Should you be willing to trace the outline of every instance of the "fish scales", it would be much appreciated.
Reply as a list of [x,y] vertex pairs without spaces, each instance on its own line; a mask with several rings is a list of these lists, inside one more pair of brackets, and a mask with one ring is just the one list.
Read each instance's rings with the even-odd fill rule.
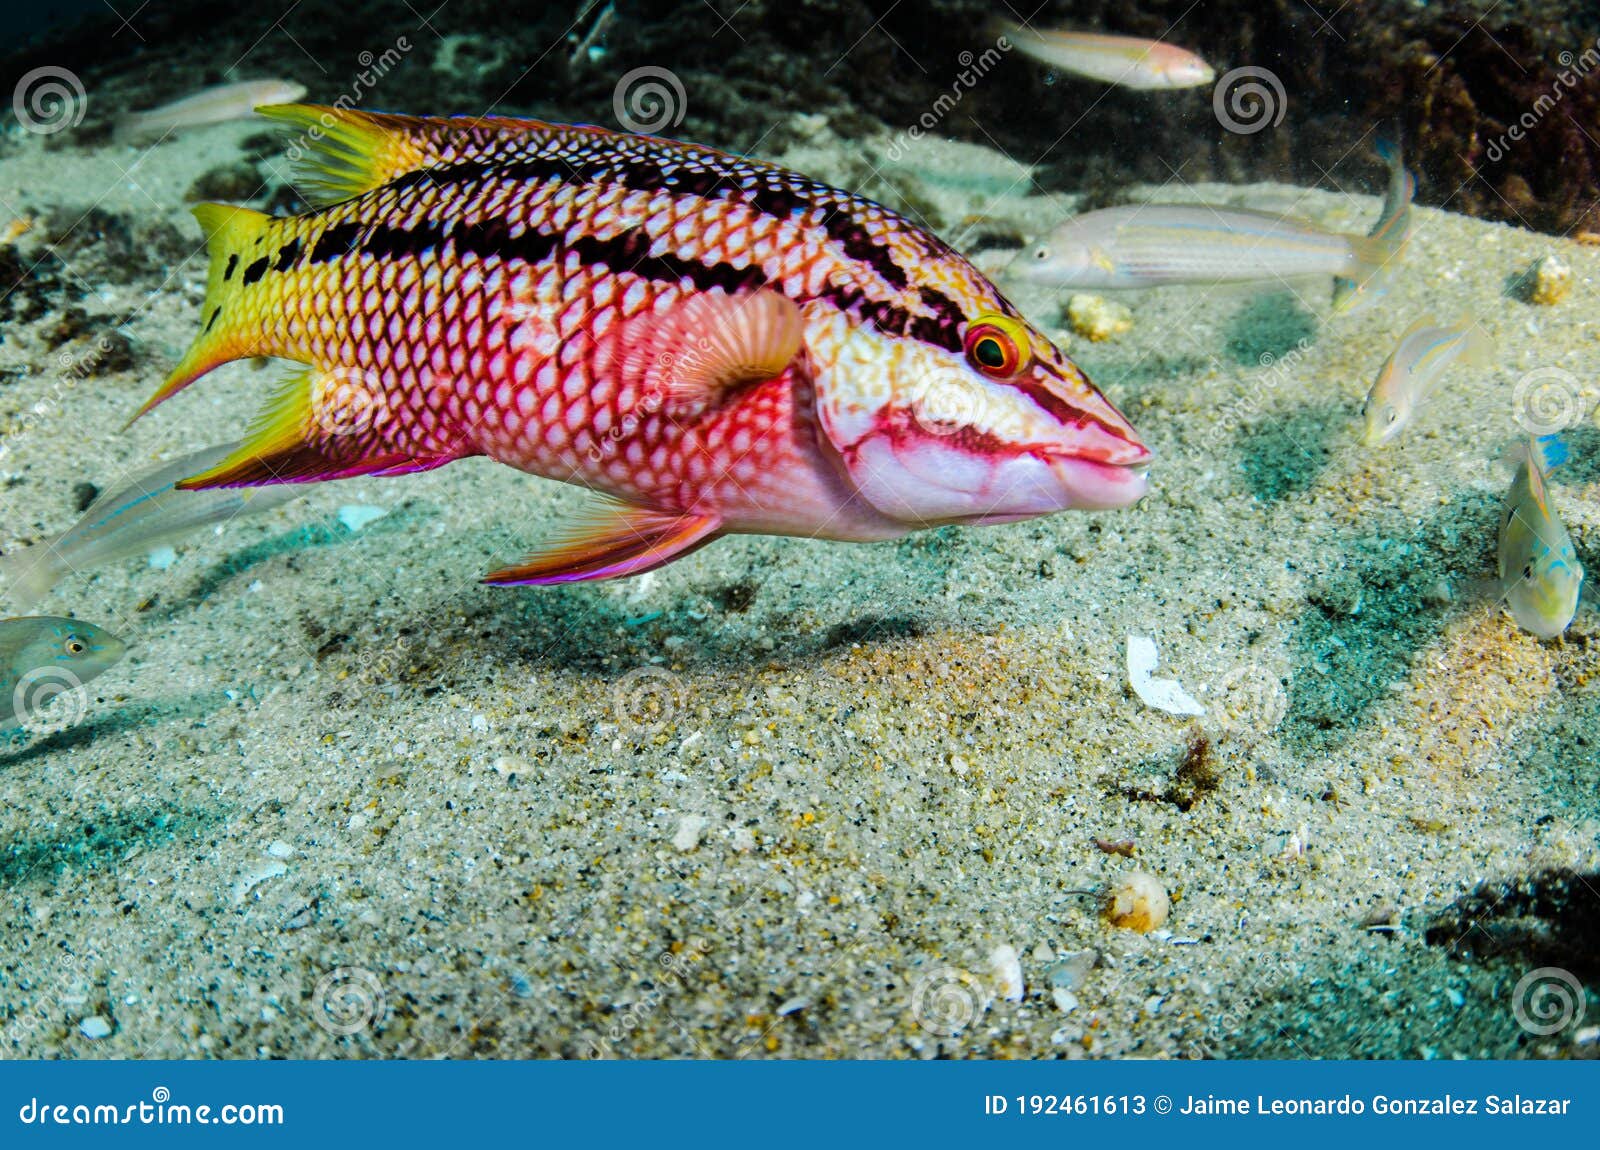
[[[264,290],[249,298],[244,321],[265,338],[249,350],[380,372],[389,418],[372,429],[372,438],[420,457],[452,457],[467,446],[536,470],[570,472],[611,493],[682,502],[702,482],[766,499],[762,478],[782,470],[758,465],[756,443],[783,454],[797,425],[784,381],[773,381],[766,400],[701,424],[646,415],[627,451],[609,451],[606,435],[643,401],[596,367],[607,359],[606,336],[617,323],[697,289],[770,285],[800,303],[827,297],[848,308],[938,320],[937,299],[891,282],[924,260],[943,256],[906,230],[896,233],[878,205],[797,180],[779,190],[805,211],[789,218],[773,216],[742,197],[752,187],[774,190],[753,166],[695,167],[690,174],[715,177],[722,189],[695,178],[682,191],[671,186],[678,160],[656,149],[660,188],[635,188],[604,166],[608,160],[637,168],[644,157],[635,149],[607,149],[612,138],[556,132],[527,144],[573,163],[577,179],[561,164],[528,175],[515,170],[519,152],[503,152],[511,170],[502,174],[488,158],[474,162],[474,176],[403,180],[308,219],[286,220],[261,238]],[[839,219],[873,245],[873,261],[846,253]],[[273,261],[293,243],[306,253],[281,271]],[[732,450],[723,476],[706,473],[724,445]],[[429,378],[447,381],[444,397],[429,391]],[[881,258],[900,274],[885,276]],[[352,438],[352,453],[370,445]]]
[[[948,439],[974,451],[1004,452],[1006,435],[1038,433],[1041,418],[1096,442],[1082,457],[1116,465],[1148,456],[1120,415],[967,261],[938,239],[878,204],[789,171],[675,141],[521,121],[461,122],[377,116],[354,118],[361,136],[336,136],[322,160],[321,208],[283,220],[213,205],[196,211],[212,234],[214,260],[200,337],[147,409],[225,360],[266,354],[310,364],[309,374],[272,403],[260,428],[293,424],[298,446],[206,473],[194,485],[400,474],[480,453],[532,473],[568,480],[654,512],[715,517],[719,529],[865,540],[894,537],[918,526],[866,499],[834,455],[852,446],[824,442],[818,425],[877,409],[882,427],[905,423],[888,411],[904,381],[955,359],[966,371],[974,316],[1016,334],[1026,362],[1003,381],[1026,402],[987,404]],[[782,300],[755,313],[772,316],[778,347],[792,312],[801,348],[748,379],[734,375],[662,403],[662,379],[696,372],[698,357],[749,373],[696,330],[645,364],[638,349],[702,301]],[[816,391],[866,340],[869,357],[821,412]],[[712,308],[712,332],[741,327],[735,306]],[[1006,495],[989,485],[980,522]]]

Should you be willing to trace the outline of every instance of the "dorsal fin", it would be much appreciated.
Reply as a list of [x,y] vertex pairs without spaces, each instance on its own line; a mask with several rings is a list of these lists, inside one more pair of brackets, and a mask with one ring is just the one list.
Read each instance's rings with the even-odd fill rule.
[[328,106],[290,104],[258,108],[258,114],[281,123],[296,133],[289,146],[296,189],[313,207],[321,207],[362,194],[421,166],[427,157],[415,132],[405,130],[409,124],[419,123],[413,118],[370,113]]
[[257,108],[258,114],[279,122],[294,132],[289,148],[296,188],[312,207],[323,207],[368,192],[408,173],[469,158],[502,148],[507,140],[553,127],[541,121],[488,116],[419,117],[306,104],[289,104]]

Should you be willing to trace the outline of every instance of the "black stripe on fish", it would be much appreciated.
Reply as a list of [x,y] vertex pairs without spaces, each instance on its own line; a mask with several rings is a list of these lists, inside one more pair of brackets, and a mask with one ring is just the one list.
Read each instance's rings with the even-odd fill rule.
[[287,270],[298,260],[301,250],[301,242],[299,238],[294,238],[277,253],[273,267],[273,271],[282,272]]
[[[759,267],[706,263],[669,254],[651,255],[652,238],[641,229],[631,229],[607,239],[584,235],[570,241],[530,229],[514,236],[505,218],[495,217],[447,225],[423,224],[407,230],[384,224],[342,224],[326,230],[306,256],[307,264],[325,262],[353,252],[377,259],[414,258],[449,243],[457,254],[537,264],[561,250],[575,252],[584,264],[597,264],[659,282],[679,283],[686,279],[700,292],[720,288],[729,295],[765,286],[768,281]],[[918,316],[891,302],[869,299],[858,286],[827,288],[821,296],[842,310],[850,310],[889,334],[911,336],[953,351],[961,349],[960,328],[965,319],[956,303],[933,289],[922,289],[922,299],[934,316]]]
[[[847,208],[853,203],[836,190],[816,182],[757,173],[613,159],[596,159],[575,162],[557,155],[501,160],[474,160],[402,174],[384,188],[397,190],[425,184],[440,187],[494,179],[540,183],[558,180],[567,184],[617,183],[631,191],[663,191],[715,201],[737,203],[774,218],[789,219],[799,212],[817,209],[824,213],[818,222],[849,257],[868,265],[893,289],[904,289],[908,282],[906,270],[895,262],[887,245],[875,239]],[[754,173],[757,182],[744,183]]]
[[317,237],[306,257],[306,264],[327,262],[356,250],[367,224],[357,222],[332,225]]
[[248,286],[260,280],[268,270],[269,264],[269,258],[263,255],[247,266],[242,277],[242,285]]

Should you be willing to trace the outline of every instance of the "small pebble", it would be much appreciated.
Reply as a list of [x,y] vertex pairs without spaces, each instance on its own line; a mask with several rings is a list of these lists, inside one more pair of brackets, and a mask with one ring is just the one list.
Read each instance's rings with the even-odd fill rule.
[[157,570],[167,570],[175,563],[177,556],[175,549],[170,546],[162,546],[152,549],[148,556],[148,564],[150,568]]
[[680,851],[685,852],[693,851],[699,845],[708,822],[705,817],[697,815],[684,815],[680,821],[672,840],[673,846]]
[[1555,255],[1551,254],[1539,259],[1524,275],[1529,303],[1545,306],[1552,306],[1563,301],[1572,290],[1573,274],[1569,265]]
[[94,1040],[104,1039],[112,1033],[112,1026],[109,1020],[99,1014],[81,1020],[79,1028],[81,1033],[87,1038]]
[[1165,887],[1157,877],[1147,872],[1132,870],[1113,880],[1107,891],[1104,914],[1113,926],[1146,934],[1164,925],[1170,913],[1170,901]]
[[388,514],[387,509],[371,505],[354,504],[342,506],[338,509],[338,519],[352,533],[360,531],[364,527]]
[[1024,978],[1019,956],[1015,948],[1007,943],[995,948],[991,953],[989,959],[990,968],[996,988],[1001,998],[1014,1002],[1021,1001],[1024,996]]
[[1125,333],[1132,329],[1132,313],[1125,305],[1109,301],[1099,296],[1084,294],[1075,294],[1067,301],[1066,316],[1069,326],[1073,332],[1093,342],[1102,342]]

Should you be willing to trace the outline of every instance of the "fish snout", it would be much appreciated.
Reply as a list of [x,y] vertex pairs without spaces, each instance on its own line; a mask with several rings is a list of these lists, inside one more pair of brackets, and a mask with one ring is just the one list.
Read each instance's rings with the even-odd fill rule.
[[1140,501],[1148,492],[1147,464],[1150,457],[1148,451],[1138,463],[1103,463],[1081,457],[1059,456],[1048,461],[1052,472],[1063,493],[1066,507],[1084,510],[1111,510],[1129,507]]

